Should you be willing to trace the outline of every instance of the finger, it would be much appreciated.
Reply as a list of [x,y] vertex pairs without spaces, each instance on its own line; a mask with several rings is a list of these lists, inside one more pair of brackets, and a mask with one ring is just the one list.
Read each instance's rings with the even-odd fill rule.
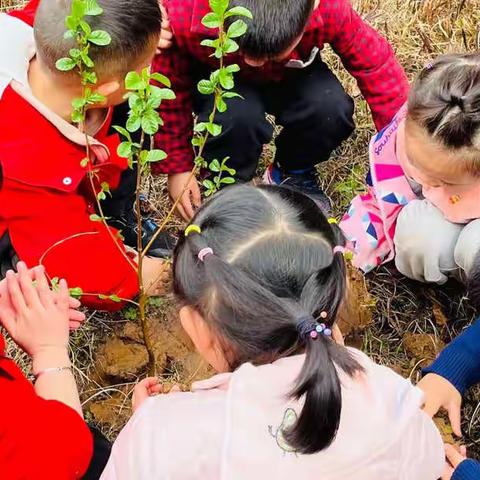
[[69,320],[72,321],[80,323],[84,322],[86,318],[86,316],[84,313],[74,309],[69,309]]
[[48,307],[54,303],[54,295],[52,292],[43,267],[41,266],[33,268],[34,274],[34,278],[36,282],[36,287],[40,301],[44,307]]
[[71,331],[75,331],[79,329],[81,327],[82,323],[83,322],[79,322],[70,320],[69,323],[69,330]]
[[162,385],[158,384],[156,385],[152,385],[154,386],[149,387],[149,392],[150,396],[159,394],[160,393],[163,391]]
[[59,289],[57,293],[57,305],[62,311],[67,312],[69,309],[69,302],[70,296],[69,292],[68,285],[65,279],[61,279],[59,283]]
[[465,445],[461,445],[460,448],[460,454],[464,457],[466,458],[467,456],[467,449]]
[[465,458],[457,450],[453,445],[446,444],[445,446],[445,450],[446,456],[449,462],[452,466],[454,468],[456,468]]
[[28,309],[22,292],[20,286],[19,281],[17,277],[14,272],[10,270],[6,273],[7,287],[11,302],[17,314]]
[[446,465],[445,468],[444,473],[441,478],[441,480],[451,480],[452,476],[454,471],[452,467],[448,465]]
[[170,29],[168,21],[164,21],[163,23],[162,21],[161,32],[161,40],[168,41],[166,42],[171,42],[173,38],[173,34]]
[[201,206],[201,200],[202,202],[200,189],[196,180],[194,179],[193,181],[195,184],[193,188],[191,189],[192,195],[192,199],[193,203],[197,208]]
[[450,405],[447,410],[448,410],[448,414],[449,418],[452,428],[453,432],[456,436],[460,437],[462,436],[461,427],[461,407],[458,405]]
[[188,221],[188,218],[184,209],[180,202],[179,204],[178,202],[176,209],[177,209],[177,213],[181,216],[181,218],[187,221]]
[[423,410],[428,416],[432,418],[437,414],[440,409],[440,404],[436,402],[431,401],[433,402],[427,400],[423,406]]
[[193,217],[194,213],[193,207],[190,198],[190,193],[188,190],[185,194],[183,199],[181,203],[184,209],[185,214],[187,215],[186,220],[190,220]]
[[25,262],[19,262],[17,265],[17,271],[18,283],[22,292],[24,300],[27,306],[34,308],[37,308],[42,306],[39,296],[39,294],[34,284],[26,266]]
[[80,299],[79,301],[78,299],[71,297],[69,297],[69,305],[70,309],[78,309],[81,305]]
[[143,380],[139,383],[142,384],[147,389],[159,384],[159,380],[158,377],[148,377]]

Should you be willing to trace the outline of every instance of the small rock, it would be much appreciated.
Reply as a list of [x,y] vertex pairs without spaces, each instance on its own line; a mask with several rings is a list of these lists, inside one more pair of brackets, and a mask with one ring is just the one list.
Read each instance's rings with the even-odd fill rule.
[[435,323],[439,326],[445,326],[448,324],[448,320],[442,309],[440,305],[436,303],[434,303],[432,309],[434,319]]
[[403,338],[403,345],[408,355],[416,360],[421,368],[428,366],[437,356],[444,347],[445,345],[441,340],[430,334],[422,334],[406,333]]
[[106,375],[121,380],[129,380],[136,379],[139,373],[143,371],[148,363],[148,355],[144,346],[134,343],[128,343],[116,337],[109,339],[99,353],[97,363],[102,372]]

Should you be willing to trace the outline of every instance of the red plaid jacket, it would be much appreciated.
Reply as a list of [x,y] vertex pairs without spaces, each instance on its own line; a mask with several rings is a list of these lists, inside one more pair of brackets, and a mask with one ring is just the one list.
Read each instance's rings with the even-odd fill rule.
[[[323,48],[325,44],[330,44],[338,55],[349,72],[355,77],[362,92],[370,107],[377,128],[381,129],[389,122],[406,101],[408,90],[408,83],[405,73],[399,64],[389,43],[363,20],[353,9],[348,0],[322,0],[319,7],[313,12],[300,43],[291,55],[289,59],[308,60],[314,47]],[[156,138],[157,145],[165,150],[169,156],[165,161],[155,165],[156,172],[172,174],[191,170],[193,162],[193,151],[190,143],[193,128],[192,107],[192,93],[196,87],[191,71],[195,64],[205,64],[214,69],[218,67],[216,59],[209,57],[211,49],[200,46],[201,40],[212,36],[213,31],[201,25],[201,19],[209,11],[208,0],[164,0],[175,37],[174,46],[157,56],[154,62],[154,69],[168,76],[172,82],[172,86],[177,96],[176,100],[163,103],[160,112],[165,124]],[[252,68],[245,64],[239,54],[228,56],[228,63],[238,63],[241,68],[240,77],[255,82],[281,81],[286,69],[285,64],[271,62],[260,68]]]

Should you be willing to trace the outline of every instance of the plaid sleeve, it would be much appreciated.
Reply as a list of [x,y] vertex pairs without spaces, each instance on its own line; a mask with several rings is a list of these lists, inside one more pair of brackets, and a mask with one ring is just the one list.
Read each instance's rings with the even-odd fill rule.
[[387,125],[407,100],[409,86],[405,73],[395,56],[394,52],[389,42],[363,20],[353,9],[348,0],[336,0],[324,3],[327,10],[323,16],[325,23],[325,42],[330,43],[335,52],[339,55],[345,67],[355,78],[362,93],[370,107],[376,127],[380,130]]
[[154,71],[161,73],[169,78],[172,84],[172,88],[176,95],[176,100],[162,102],[159,112],[164,123],[155,138],[155,146],[164,150],[168,156],[163,162],[153,164],[154,173],[174,174],[190,171],[193,167],[193,160],[194,156],[191,141],[193,133],[193,108],[192,93],[193,83],[191,79],[190,69],[191,59],[175,45],[169,49],[156,56],[152,66]]

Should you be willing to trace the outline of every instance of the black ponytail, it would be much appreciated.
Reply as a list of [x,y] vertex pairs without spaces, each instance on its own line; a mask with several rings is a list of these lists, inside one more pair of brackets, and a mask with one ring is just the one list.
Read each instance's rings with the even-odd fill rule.
[[[341,386],[337,368],[351,376],[362,369],[347,350],[322,334],[314,339],[298,330],[299,322],[306,317],[332,328],[345,293],[345,267],[342,254],[334,252],[334,247],[343,243],[339,229],[329,224],[314,202],[301,194],[279,187],[261,187],[239,186],[228,189],[216,196],[201,208],[194,219],[194,224],[199,227],[180,240],[174,253],[174,290],[180,301],[197,309],[228,346],[230,368],[234,369],[244,363],[264,364],[291,355],[306,353],[305,362],[290,396],[296,399],[304,398],[305,402],[296,422],[286,434],[287,441],[298,453],[311,454],[326,448],[334,439],[339,426],[342,406]],[[199,259],[199,252],[211,248],[213,253]]]

